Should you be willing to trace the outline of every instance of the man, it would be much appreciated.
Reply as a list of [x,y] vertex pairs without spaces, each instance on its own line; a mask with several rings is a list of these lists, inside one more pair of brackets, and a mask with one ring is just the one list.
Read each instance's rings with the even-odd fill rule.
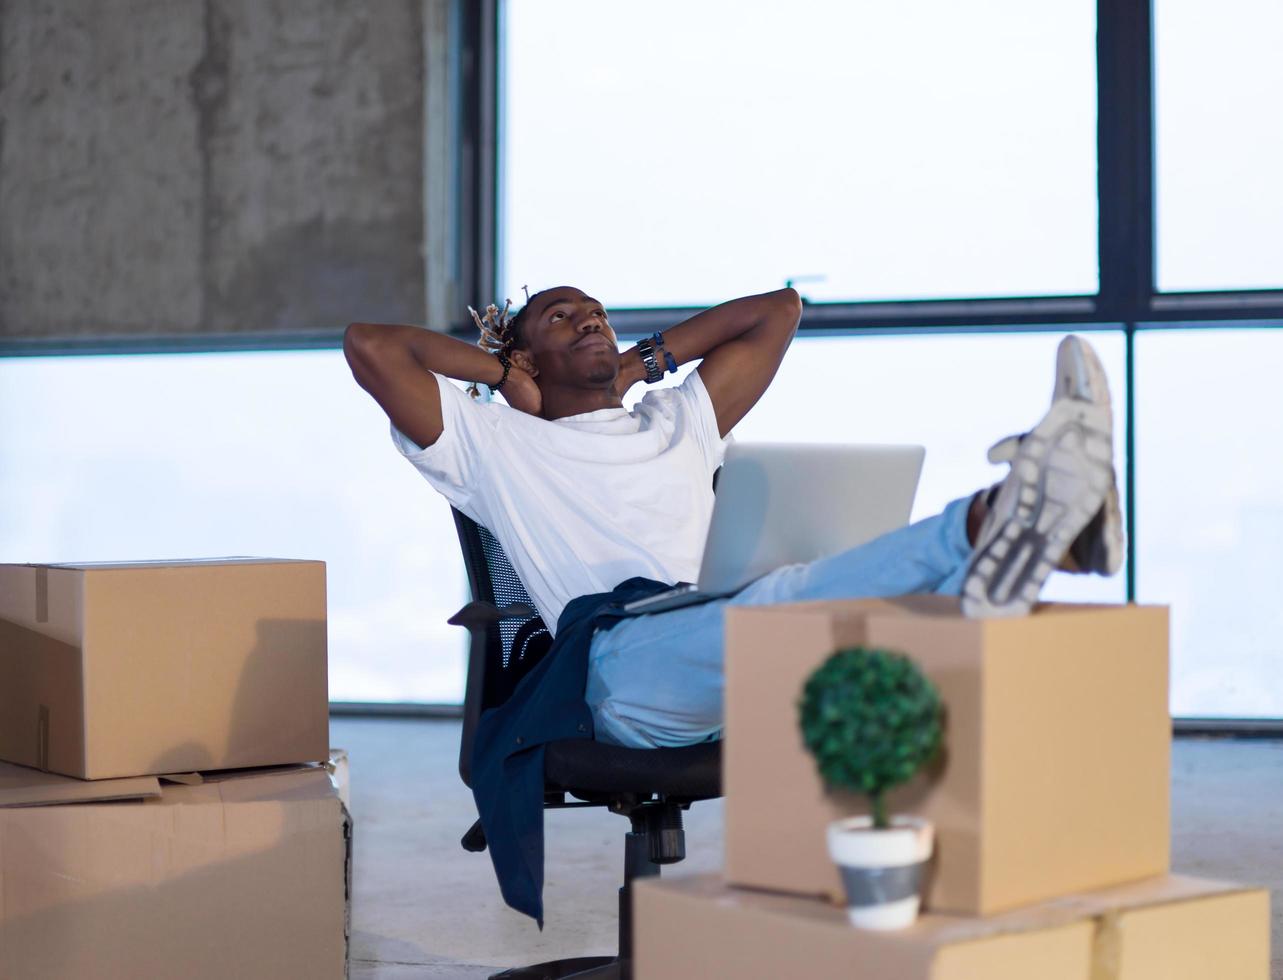
[[[713,505],[712,482],[729,433],[769,386],[797,329],[802,303],[791,288],[717,305],[621,355],[602,304],[575,287],[541,290],[512,318],[492,306],[479,322],[482,348],[416,327],[352,324],[343,345],[356,379],[389,414],[395,445],[449,502],[495,534],[555,638],[552,647],[502,706],[482,714],[474,738],[471,785],[504,899],[542,924],[544,744],[586,737],[633,747],[676,746],[721,736],[722,624],[725,605],[931,592],[960,595],[968,615],[1019,615],[1027,612],[1054,566],[1111,573],[1121,564],[1122,538],[1112,464],[1112,434],[1107,381],[1087,343],[1067,337],[1058,350],[1052,407],[1033,430],[995,445],[989,458],[1011,462],[1010,475],[998,486],[955,500],[940,514],[829,559],[775,570],[730,599],[629,618],[622,604],[696,577]],[[652,391],[629,413],[621,403],[626,390],[696,358],[702,362],[679,387]],[[444,377],[488,384],[509,404],[474,402]]]
[[[721,462],[726,437],[769,386],[797,329],[802,303],[792,288],[738,299],[709,309],[620,355],[604,306],[575,287],[541,290],[511,320],[493,307],[480,325],[493,352],[418,327],[352,324],[343,345],[356,379],[390,415],[396,446],[454,506],[488,528],[499,540],[551,631],[560,632],[562,611],[578,596],[605,595],[625,580],[695,581],[713,504],[712,475]],[[1122,562],[1122,536],[1112,462],[1112,428],[1107,381],[1088,343],[1070,336],[1060,345],[1051,409],[1033,430],[995,445],[989,458],[1012,463],[1003,483],[954,501],[939,515],[832,558],[771,572],[730,599],[602,624],[591,632],[585,693],[597,739],[633,747],[675,746],[720,735],[722,624],[725,605],[924,593],[961,594],[964,613],[977,617],[1027,613],[1053,568],[1113,574]],[[630,414],[621,399],[634,384],[662,376],[660,357],[668,366],[703,359],[680,387],[650,392]],[[509,405],[474,402],[438,375],[499,388]]]

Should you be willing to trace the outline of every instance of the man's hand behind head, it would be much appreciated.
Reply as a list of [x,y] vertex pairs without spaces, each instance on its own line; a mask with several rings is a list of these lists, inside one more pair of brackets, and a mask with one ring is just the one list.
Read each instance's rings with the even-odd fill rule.
[[542,409],[542,396],[540,390],[533,377],[513,363],[510,368],[508,378],[500,392],[511,408],[539,417]]
[[618,373],[613,388],[615,394],[621,401],[631,388],[645,379],[646,371],[638,347],[635,345],[621,354]]

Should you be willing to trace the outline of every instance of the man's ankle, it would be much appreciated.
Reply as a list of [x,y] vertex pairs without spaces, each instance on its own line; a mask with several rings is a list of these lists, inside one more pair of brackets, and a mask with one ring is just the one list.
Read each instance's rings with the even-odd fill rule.
[[989,509],[988,500],[991,489],[987,488],[976,492],[970,503],[966,519],[966,533],[969,544],[974,548],[978,539],[979,533]]

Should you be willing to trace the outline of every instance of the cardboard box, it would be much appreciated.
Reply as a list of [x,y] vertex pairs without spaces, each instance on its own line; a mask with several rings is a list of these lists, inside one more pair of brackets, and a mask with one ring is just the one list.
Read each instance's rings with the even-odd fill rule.
[[184,562],[59,565],[0,565],[0,759],[71,776],[92,779],[323,761],[328,750],[328,700],[325,569],[323,562],[264,559],[225,559]]
[[644,879],[634,884],[634,947],[636,980],[719,977],[881,980],[1268,980],[1271,923],[1267,890],[1166,875],[1105,891],[1084,894],[989,918],[967,918],[929,914],[907,930],[879,933],[851,928],[844,910],[824,901],[730,888],[717,875],[679,879]]
[[723,755],[727,879],[735,884],[843,899],[840,878],[826,851],[825,827],[831,820],[868,810],[864,798],[827,794],[798,731],[797,704],[805,677],[836,649],[861,644],[900,650],[912,657],[939,688],[946,707],[944,756],[934,768],[889,795],[890,811],[924,815],[936,825],[936,856],[929,874],[927,908],[981,916],[1057,896],[1161,874],[1169,868],[1170,827],[1167,609],[1157,607],[1044,605],[1028,617],[980,621],[961,617],[956,599],[926,597],[728,609],[726,638],[726,731]]
[[214,980],[293,977],[342,978],[347,973],[351,850],[351,820],[324,765],[191,776],[190,785],[172,784],[152,777],[85,782],[0,763],[0,977],[10,980],[74,977],[80,980]]

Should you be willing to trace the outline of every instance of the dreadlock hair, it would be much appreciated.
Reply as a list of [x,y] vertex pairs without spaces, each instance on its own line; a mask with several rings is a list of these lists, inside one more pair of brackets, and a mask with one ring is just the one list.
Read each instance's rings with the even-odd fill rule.
[[[506,299],[501,311],[496,304],[489,304],[482,316],[472,306],[467,307],[481,334],[476,344],[484,350],[504,359],[523,344],[523,333],[526,317],[534,299],[538,298],[545,290],[539,291],[532,295],[526,289],[526,302],[514,315],[508,315],[512,300]],[[475,382],[466,389],[473,398],[479,397],[479,391]]]

